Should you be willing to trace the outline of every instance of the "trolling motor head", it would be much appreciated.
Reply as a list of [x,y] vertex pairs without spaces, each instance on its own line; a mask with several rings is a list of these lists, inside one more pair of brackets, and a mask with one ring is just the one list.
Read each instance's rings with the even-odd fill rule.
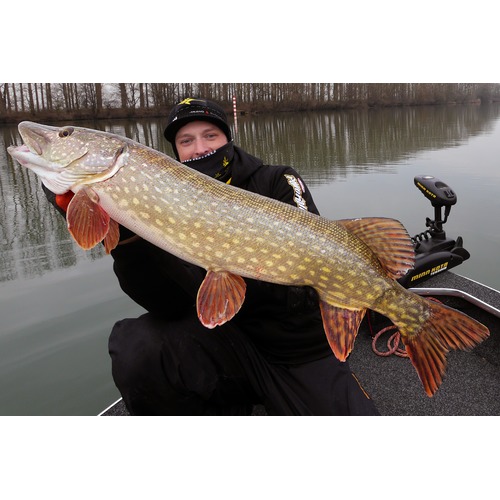
[[451,206],[457,203],[457,197],[453,190],[446,184],[433,176],[427,175],[423,175],[414,177],[414,183],[431,202],[434,207],[447,206]]
[[[443,224],[447,222],[452,207],[457,201],[457,197],[454,191],[446,184],[433,176],[427,175],[423,175],[414,177],[414,182],[418,189],[430,200],[435,212],[435,218],[433,221],[426,217],[426,225],[434,238],[445,239],[446,235],[442,228]],[[442,219],[441,210],[445,206],[445,216],[444,220]]]
[[[428,229],[412,238],[415,248],[416,261],[414,269],[398,280],[404,287],[410,287],[434,275],[458,265],[470,257],[469,252],[463,248],[463,240],[460,236],[455,240],[447,238],[442,226],[447,222],[452,206],[457,203],[457,197],[454,191],[445,183],[430,175],[421,175],[414,178],[415,185],[431,203],[434,208],[434,220],[426,217],[426,225]],[[444,208],[444,220],[442,216],[442,208]]]

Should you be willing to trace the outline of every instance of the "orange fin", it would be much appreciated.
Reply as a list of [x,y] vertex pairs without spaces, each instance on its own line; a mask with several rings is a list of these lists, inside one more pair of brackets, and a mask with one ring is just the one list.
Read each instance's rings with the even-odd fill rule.
[[362,218],[360,219],[344,220],[336,221],[341,224],[370,247],[377,257],[389,277],[395,279],[405,275],[408,271],[414,267],[415,257],[414,250],[414,246],[404,226],[398,220],[387,218]]
[[337,359],[344,362],[353,348],[355,339],[361,322],[367,309],[357,310],[349,310],[331,305],[320,299],[320,306],[324,329],[330,346]]
[[419,332],[408,334],[400,327],[401,336],[411,361],[415,368],[428,396],[433,396],[442,382],[446,367],[446,354],[452,349],[470,350],[489,336],[489,330],[482,324],[462,313],[439,303],[429,302],[430,316],[421,328]]
[[110,225],[110,217],[98,204],[98,196],[91,188],[81,188],[69,202],[66,219],[69,231],[79,246],[86,250],[93,248],[98,243],[104,239],[108,233]]
[[120,235],[119,224],[115,220],[111,219],[109,221],[109,230],[106,236],[103,241],[106,253],[109,254],[118,244],[120,239]]
[[223,271],[216,272],[208,271],[206,276],[200,287],[197,297],[197,306],[198,316],[202,324],[209,329],[223,324],[232,319],[240,309],[244,301],[246,289],[246,284],[243,278],[237,275]]

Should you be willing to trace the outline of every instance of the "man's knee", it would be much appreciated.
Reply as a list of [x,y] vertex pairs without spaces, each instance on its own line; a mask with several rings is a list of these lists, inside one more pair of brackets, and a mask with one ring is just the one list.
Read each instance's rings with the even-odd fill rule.
[[121,393],[135,387],[143,390],[147,387],[162,386],[162,392],[167,386],[171,389],[165,392],[172,393],[187,394],[193,392],[200,394],[206,394],[213,390],[217,373],[212,365],[213,361],[205,345],[206,337],[215,334],[199,326],[199,322],[188,319],[170,322],[146,314],[138,318],[121,320],[114,325],[109,340],[109,351],[112,361],[112,371],[115,382]]
[[150,330],[144,327],[144,322],[141,318],[134,319],[125,319],[117,322],[112,329],[109,339],[109,352],[112,362],[112,369],[113,377],[119,389],[124,384],[128,384],[142,375],[148,372],[148,367],[151,367],[154,362],[154,358],[158,356],[158,349]]

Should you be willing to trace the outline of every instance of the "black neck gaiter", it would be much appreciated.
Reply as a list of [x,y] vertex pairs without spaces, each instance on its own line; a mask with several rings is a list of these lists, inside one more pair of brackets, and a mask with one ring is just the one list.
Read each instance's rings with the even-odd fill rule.
[[227,182],[231,178],[232,162],[234,155],[234,145],[232,140],[226,144],[208,155],[195,159],[183,161],[183,164],[200,172],[223,182]]

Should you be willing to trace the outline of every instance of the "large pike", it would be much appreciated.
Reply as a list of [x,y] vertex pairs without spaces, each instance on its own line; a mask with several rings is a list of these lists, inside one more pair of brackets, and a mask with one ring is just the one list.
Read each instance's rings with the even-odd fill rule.
[[286,285],[313,287],[317,291],[325,330],[330,346],[338,359],[344,361],[352,350],[359,325],[368,308],[388,317],[398,326],[407,351],[428,395],[432,396],[440,385],[445,371],[447,352],[451,349],[470,349],[490,335],[487,328],[464,314],[411,293],[395,281],[414,265],[413,245],[404,227],[397,220],[378,218],[332,221],[281,202],[227,185],[197,172],[161,153],[124,137],[95,130],[67,126],[60,128],[22,121],[18,127],[25,145],[9,147],[8,151],[18,162],[36,172],[48,188],[59,195],[71,191],[75,193],[67,209],[67,223],[70,232],[80,246],[88,250],[103,240],[108,253],[118,244],[118,224],[125,226],[146,240],[179,257],[208,270],[198,293],[197,305],[200,321],[210,329],[229,320],[239,311],[245,296],[245,277]]

